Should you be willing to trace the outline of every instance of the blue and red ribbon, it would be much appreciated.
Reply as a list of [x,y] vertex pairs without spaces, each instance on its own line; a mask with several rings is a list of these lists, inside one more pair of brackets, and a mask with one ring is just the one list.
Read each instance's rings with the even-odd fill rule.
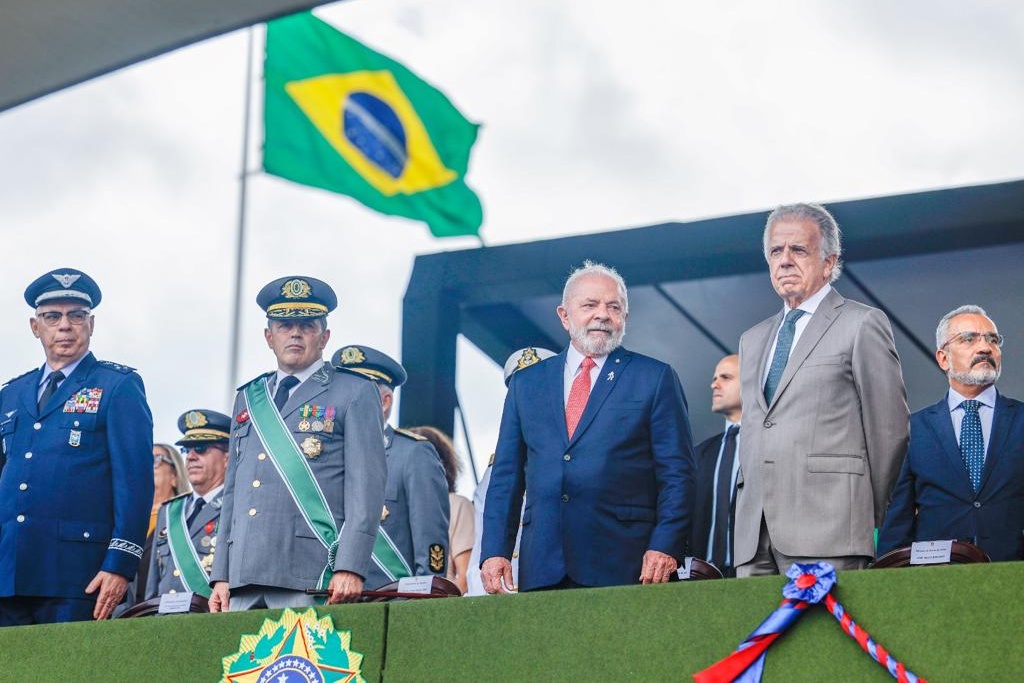
[[693,675],[695,683],[760,683],[767,650],[811,606],[824,601],[826,607],[840,624],[844,632],[856,641],[861,648],[901,683],[928,683],[910,671],[855,623],[830,593],[837,581],[834,567],[825,561],[806,564],[795,562],[785,574],[791,579],[783,588],[784,600],[737,648],[733,653],[709,667]]

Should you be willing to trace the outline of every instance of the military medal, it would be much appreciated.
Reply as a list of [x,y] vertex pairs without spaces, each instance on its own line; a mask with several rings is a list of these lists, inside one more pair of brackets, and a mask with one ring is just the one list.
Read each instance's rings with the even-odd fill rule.
[[324,429],[324,422],[320,420],[314,420],[311,424],[312,432],[322,432]]
[[68,444],[73,447],[77,447],[80,446],[82,432],[78,430],[71,430],[70,432]]
[[306,432],[310,431],[311,427],[311,424],[309,420],[304,417],[298,424],[299,431]]
[[210,536],[203,536],[200,540],[200,544],[205,548],[211,547],[212,543],[212,540]]
[[312,459],[318,458],[322,451],[322,443],[316,436],[309,436],[300,445],[303,453],[307,458]]
[[325,409],[324,430],[325,432],[332,433],[334,429],[334,420],[336,413],[335,407],[330,406]]
[[214,520],[210,520],[204,527],[204,532],[209,535],[214,533],[216,527],[216,523]]

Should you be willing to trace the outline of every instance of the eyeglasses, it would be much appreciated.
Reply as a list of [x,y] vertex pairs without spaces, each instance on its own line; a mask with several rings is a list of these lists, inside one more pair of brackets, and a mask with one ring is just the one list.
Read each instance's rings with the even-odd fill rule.
[[165,454],[161,453],[162,454],[154,454],[154,466],[155,466],[161,463],[166,464],[174,468],[176,467],[174,460],[169,456]]
[[88,321],[91,316],[91,311],[87,309],[76,309],[64,313],[57,311],[48,311],[37,314],[37,318],[41,320],[46,326],[51,327],[57,326],[60,322],[62,318],[66,317],[71,325],[78,326],[84,325]]
[[223,446],[214,444],[198,444],[200,445],[188,446],[182,446],[181,449],[182,454],[187,455],[189,451],[193,451],[198,455],[204,455],[208,450],[213,449],[223,452],[224,450]]
[[963,331],[953,336],[944,344],[940,348],[944,349],[951,344],[955,344],[963,346],[970,346],[980,339],[984,339],[987,344],[997,347],[1001,347],[1005,340],[1004,336],[996,332],[991,332]]

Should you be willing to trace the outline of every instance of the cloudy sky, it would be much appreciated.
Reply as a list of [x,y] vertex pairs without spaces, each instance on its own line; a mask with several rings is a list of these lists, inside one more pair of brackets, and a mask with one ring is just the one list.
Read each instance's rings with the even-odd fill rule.
[[[1012,1],[730,1],[715,3],[648,1],[351,0],[317,10],[318,16],[398,60],[445,91],[467,117],[483,125],[467,179],[484,203],[483,239],[491,245],[760,210],[785,201],[850,199],[1024,177],[1024,4]],[[9,324],[0,373],[12,377],[42,363],[42,351],[29,332],[23,286],[52,267],[76,266],[96,277],[104,291],[93,347],[99,357],[137,366],[146,383],[160,441],[174,441],[178,414],[190,407],[229,408],[228,366],[247,37],[244,30],[172,53],[0,114],[0,204],[5,232],[0,317]],[[400,355],[401,302],[415,255],[478,246],[474,238],[434,240],[422,224],[373,214],[350,199],[259,174],[259,126],[250,137],[250,171],[240,379],[273,368],[254,295],[265,282],[287,274],[308,274],[332,283],[340,297],[330,349],[358,342]],[[500,369],[463,342],[459,386],[478,462],[486,460],[495,440],[503,390]],[[259,123],[261,88],[257,72],[253,113]],[[256,53],[262,50],[263,28],[256,28]],[[468,495],[474,486],[467,476],[459,488]]]

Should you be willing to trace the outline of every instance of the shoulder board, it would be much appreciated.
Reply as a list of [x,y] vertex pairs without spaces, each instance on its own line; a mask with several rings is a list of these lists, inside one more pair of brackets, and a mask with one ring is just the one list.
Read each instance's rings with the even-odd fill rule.
[[101,366],[124,374],[128,374],[134,372],[135,368],[109,361],[104,360],[100,360],[96,362]]
[[10,379],[4,382],[2,386],[5,386],[30,374],[31,374],[39,368],[34,368],[28,371]]
[[237,387],[236,391],[241,391],[246,387],[261,379],[272,376],[277,372],[275,371],[269,371],[258,376],[248,381]]
[[170,502],[181,498],[185,498],[191,496],[191,491],[179,494],[165,501],[162,505],[166,505]]
[[429,441],[426,437],[404,429],[400,428],[395,428],[394,431],[395,433],[416,441]]

